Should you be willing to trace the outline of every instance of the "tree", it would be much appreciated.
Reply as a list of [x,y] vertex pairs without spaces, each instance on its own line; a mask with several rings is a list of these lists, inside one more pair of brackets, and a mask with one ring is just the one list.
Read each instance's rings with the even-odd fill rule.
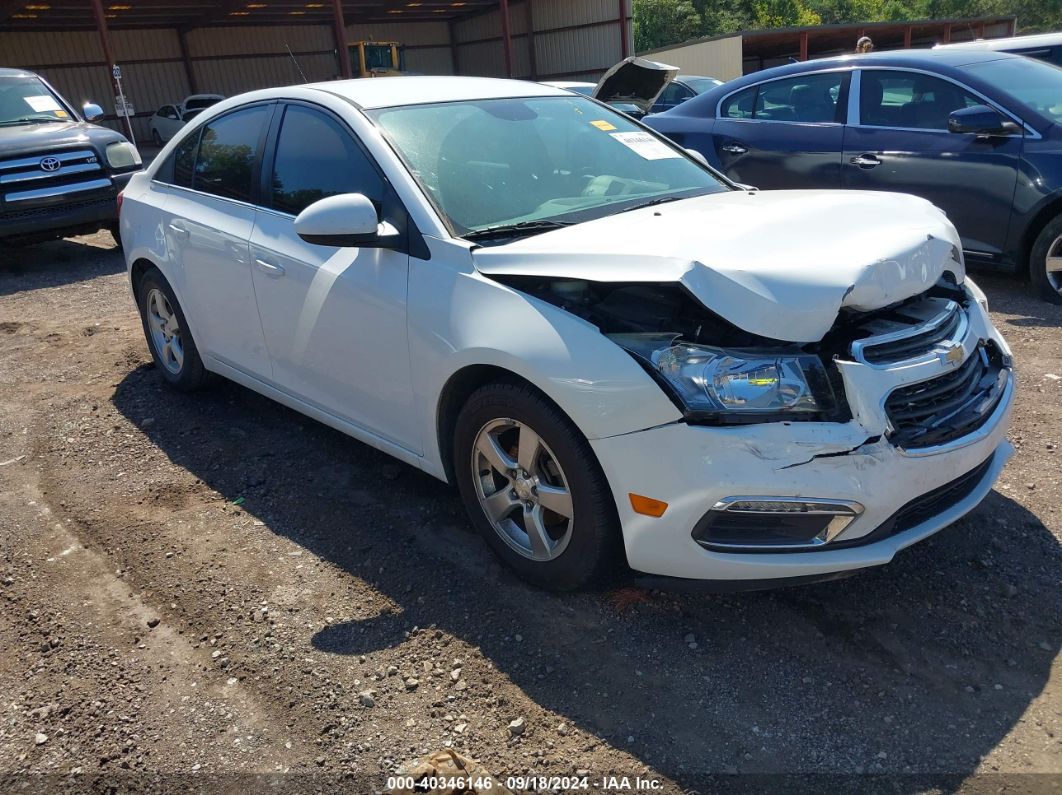
[[761,28],[788,27],[818,25],[822,23],[822,19],[820,15],[808,7],[800,0],[758,0],[755,4],[755,26]]
[[690,0],[633,0],[635,49],[640,52],[680,42],[700,35],[702,27],[702,19]]

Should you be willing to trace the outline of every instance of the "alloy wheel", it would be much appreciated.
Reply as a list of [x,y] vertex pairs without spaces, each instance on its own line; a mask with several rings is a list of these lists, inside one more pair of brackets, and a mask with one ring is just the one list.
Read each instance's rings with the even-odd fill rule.
[[556,457],[537,433],[525,423],[506,418],[490,421],[478,432],[472,452],[472,473],[478,499],[485,516],[503,541],[518,554],[535,561],[546,562],[559,557],[567,547],[572,535],[573,503],[567,480]]
[[1047,282],[1057,293],[1062,294],[1062,236],[1058,236],[1052,243],[1049,248],[1044,265],[1046,272]]
[[179,374],[184,364],[184,351],[179,323],[176,315],[168,299],[160,289],[152,287],[147,297],[147,319],[152,342],[163,366],[172,374]]

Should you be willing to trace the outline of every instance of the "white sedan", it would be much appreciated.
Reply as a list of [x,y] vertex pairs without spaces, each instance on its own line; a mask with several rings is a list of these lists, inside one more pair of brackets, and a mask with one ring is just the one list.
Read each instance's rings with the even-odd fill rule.
[[131,283],[158,373],[179,391],[200,388],[212,372],[238,382],[457,486],[472,521],[500,557],[523,578],[546,587],[572,590],[630,567],[652,582],[708,581],[713,587],[750,588],[835,577],[882,563],[976,507],[1012,452],[1005,438],[1014,390],[1009,349],[989,320],[983,295],[964,273],[960,241],[944,214],[922,199],[897,194],[829,191],[759,192],[734,185],[655,133],[592,99],[536,84],[472,78],[398,77],[271,89],[232,98],[203,112],[125,189],[120,218]]

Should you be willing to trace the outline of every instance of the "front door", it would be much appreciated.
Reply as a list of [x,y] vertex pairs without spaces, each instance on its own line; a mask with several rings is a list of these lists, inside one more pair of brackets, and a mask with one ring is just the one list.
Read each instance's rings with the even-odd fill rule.
[[722,101],[712,135],[716,159],[724,173],[734,181],[766,189],[839,188],[841,184],[841,159],[849,73],[845,71],[829,71],[770,81],[750,87],[729,96]]
[[311,106],[291,103],[285,107],[270,168],[269,192],[258,212],[251,237],[254,288],[273,366],[275,384],[311,404],[414,452],[422,451],[414,417],[406,320],[408,255],[402,252],[375,248],[338,248],[305,243],[294,233],[294,219],[307,205],[328,196],[344,193],[362,193],[370,198],[388,221],[388,213],[396,212],[385,180],[346,126],[331,114]]
[[948,132],[948,116],[956,109],[986,104],[984,99],[951,81],[925,73],[902,70],[863,69],[857,81],[859,116],[846,128],[844,143],[844,185],[848,188],[904,192],[921,196],[943,209],[959,231],[965,251],[990,258],[1000,257],[1005,245],[1023,142],[1022,132],[995,138]]

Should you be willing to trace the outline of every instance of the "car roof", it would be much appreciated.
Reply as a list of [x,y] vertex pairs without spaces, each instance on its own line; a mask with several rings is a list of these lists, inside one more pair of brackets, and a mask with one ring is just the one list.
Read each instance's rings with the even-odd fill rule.
[[0,68],[0,76],[37,77],[36,73],[26,70],[15,68]]
[[974,49],[996,51],[1005,51],[1062,44],[1062,33],[1057,32],[1022,36],[987,39],[978,39],[970,41],[935,45],[934,49]]
[[541,96],[571,96],[567,91],[538,83],[515,80],[469,77],[413,76],[396,76],[379,78],[365,78],[309,84],[304,87],[327,92],[346,99],[365,109],[459,101]]

